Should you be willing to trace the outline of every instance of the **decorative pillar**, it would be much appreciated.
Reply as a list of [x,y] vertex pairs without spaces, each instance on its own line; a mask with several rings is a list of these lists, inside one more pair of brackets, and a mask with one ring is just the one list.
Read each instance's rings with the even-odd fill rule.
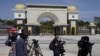
[[90,22],[90,26],[89,24],[90,30],[90,34],[92,35],[96,34],[96,24],[95,26],[94,22]]
[[78,25],[77,26],[78,16],[78,11],[75,6],[68,6],[68,15],[67,13],[68,17],[68,21],[69,27],[68,26],[69,35],[77,35],[77,31]]
[[54,26],[54,33],[58,33],[60,35],[67,35],[67,26],[63,25],[57,25],[59,26]]
[[63,35],[67,35],[67,27],[63,27]]
[[32,34],[32,27],[30,26],[28,26],[28,32],[31,36]]
[[59,26],[54,26],[54,35],[55,33],[60,34],[60,30]]
[[28,24],[30,25],[27,24],[26,26],[28,30],[28,33],[29,31],[31,35],[39,35],[40,32],[39,29],[40,31],[39,26],[34,25],[32,25]]
[[22,4],[16,4],[15,8],[13,9],[14,13],[15,24],[18,29],[19,26],[23,28],[25,24],[25,16],[26,10],[24,5]]
[[40,34],[40,30],[38,25],[36,26],[35,27],[35,34],[38,35]]

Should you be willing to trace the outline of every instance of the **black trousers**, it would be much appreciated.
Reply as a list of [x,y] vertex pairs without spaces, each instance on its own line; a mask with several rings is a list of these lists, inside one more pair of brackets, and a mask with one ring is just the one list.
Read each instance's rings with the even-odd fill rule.
[[88,55],[88,51],[81,51],[81,56],[87,56]]
[[53,55],[56,56],[60,56],[60,54],[58,50],[53,50]]

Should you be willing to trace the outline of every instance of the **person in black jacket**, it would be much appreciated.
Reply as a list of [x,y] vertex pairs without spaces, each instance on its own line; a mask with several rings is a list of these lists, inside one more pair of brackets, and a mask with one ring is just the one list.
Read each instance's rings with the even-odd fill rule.
[[59,39],[59,35],[57,34],[54,35],[55,37],[51,42],[49,46],[50,50],[52,50],[54,55],[55,56],[60,56],[62,49],[60,48],[62,48],[60,44],[61,41]]
[[59,56],[59,51],[60,51],[58,46],[59,44],[59,39],[58,41],[59,36],[56,34],[54,35],[55,37],[51,42],[49,46],[50,50],[51,50],[53,51],[53,55],[55,56]]
[[79,50],[78,51],[78,56],[81,56],[81,47],[83,42],[83,38],[82,36],[81,40],[78,41],[78,46]]
[[78,48],[79,46],[78,56],[87,56],[89,52],[90,56],[91,56],[91,51],[93,43],[89,42],[89,37],[87,36],[83,36],[79,42],[78,40]]

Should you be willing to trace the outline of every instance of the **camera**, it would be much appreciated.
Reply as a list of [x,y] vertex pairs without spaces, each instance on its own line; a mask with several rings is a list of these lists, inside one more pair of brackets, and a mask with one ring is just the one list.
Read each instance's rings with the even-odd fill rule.
[[60,45],[64,45],[65,43],[65,41],[59,41],[60,43]]
[[36,44],[38,43],[38,40],[34,39],[32,39],[33,43]]
[[65,51],[64,46],[63,46],[65,43],[65,41],[59,41],[59,42],[60,54],[61,52],[62,56]]

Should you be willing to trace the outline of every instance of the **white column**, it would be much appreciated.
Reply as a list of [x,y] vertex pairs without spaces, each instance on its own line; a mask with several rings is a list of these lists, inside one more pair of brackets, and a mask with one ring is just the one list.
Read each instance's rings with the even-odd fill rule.
[[91,28],[91,34],[94,35],[95,33],[95,28]]

